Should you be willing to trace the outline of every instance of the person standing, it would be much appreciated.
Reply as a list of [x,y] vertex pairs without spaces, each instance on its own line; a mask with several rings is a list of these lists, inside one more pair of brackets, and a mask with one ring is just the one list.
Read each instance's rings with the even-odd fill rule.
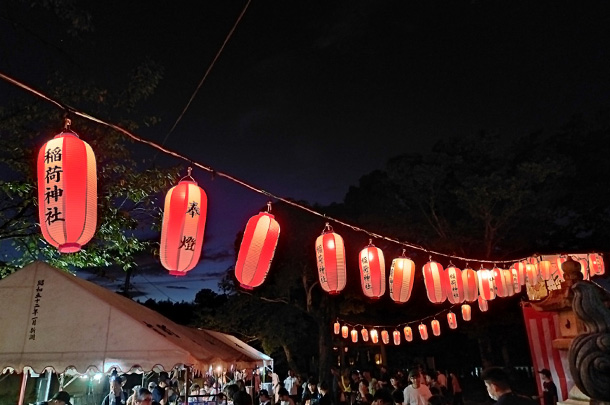
[[43,402],[42,405],[72,405],[70,401],[70,395],[68,392],[64,391],[59,391],[50,399],[46,402]]
[[268,391],[265,389],[261,389],[259,392],[259,404],[262,405],[271,405],[270,398]]
[[543,369],[538,372],[542,375],[543,387],[543,405],[556,405],[558,400],[557,388],[552,379],[550,370],[546,369]]
[[453,397],[452,404],[455,405],[464,405],[462,393],[462,389],[458,378],[456,374],[452,372],[453,373],[450,373],[452,393]]
[[123,392],[120,378],[111,378],[110,385],[110,391],[108,395],[103,399],[101,405],[126,405],[127,399],[127,395]]
[[408,378],[411,384],[406,387],[403,392],[404,400],[404,405],[427,405],[429,399],[432,395],[429,389],[426,385],[421,383],[421,377],[422,377],[418,368],[413,368],[409,373]]
[[493,399],[497,401],[497,405],[534,405],[535,403],[532,399],[515,393],[511,390],[509,376],[505,371],[498,367],[492,367],[483,371],[481,376],[486,386],[489,396]]
[[293,401],[297,401],[298,387],[298,383],[297,379],[294,374],[294,371],[291,369],[289,369],[287,378],[284,381],[284,388],[287,390],[290,397]]

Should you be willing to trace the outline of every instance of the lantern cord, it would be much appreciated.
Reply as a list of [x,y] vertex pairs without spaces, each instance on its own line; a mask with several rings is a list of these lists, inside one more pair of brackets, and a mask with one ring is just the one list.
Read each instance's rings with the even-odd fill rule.
[[369,329],[373,328],[384,329],[398,329],[406,326],[415,324],[419,324],[428,319],[433,319],[447,312],[452,311],[455,307],[463,305],[463,303],[459,304],[453,304],[449,307],[442,310],[434,314],[428,315],[419,319],[405,322],[394,325],[379,325],[367,326],[363,324],[359,323],[353,324],[344,320],[337,318],[336,322],[338,322],[350,328],[363,327]]
[[203,77],[196,88],[183,110],[171,128],[162,141],[161,145],[165,145],[165,143],[176,127],[181,120],[208,76],[216,62],[220,56],[229,40],[233,34],[236,28],[240,22],[252,0],[248,0],[240,14],[225,39],[223,43],[210,64]]
[[505,260],[491,260],[461,257],[448,254],[428,249],[422,246],[407,241],[403,241],[372,232],[346,222],[326,215],[304,205],[298,203],[291,199],[279,196],[254,186],[229,174],[215,170],[208,166],[204,165],[176,152],[170,150],[161,145],[151,141],[143,139],[122,128],[115,124],[109,123],[54,100],[42,93],[18,81],[7,76],[0,72],[0,78],[4,79],[12,84],[25,90],[63,109],[72,114],[102,125],[109,127],[131,139],[137,142],[145,144],[166,154],[181,160],[188,162],[194,166],[240,185],[243,187],[319,217],[324,218],[325,221],[331,221],[357,232],[366,234],[375,239],[379,239],[406,247],[412,249],[425,252],[429,254],[431,259],[433,255],[460,260],[466,262],[473,262],[493,264],[496,263],[512,263],[522,261],[527,259],[527,257],[517,259]]

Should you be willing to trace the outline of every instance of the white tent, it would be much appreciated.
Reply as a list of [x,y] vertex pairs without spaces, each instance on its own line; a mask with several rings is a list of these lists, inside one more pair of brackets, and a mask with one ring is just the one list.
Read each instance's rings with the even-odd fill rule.
[[0,302],[3,309],[0,314],[0,368],[5,369],[9,367],[21,372],[26,366],[39,373],[49,366],[59,373],[73,367],[81,373],[91,370],[108,372],[115,368],[123,372],[138,369],[146,371],[157,369],[169,370],[178,365],[186,365],[204,371],[212,367],[233,365],[238,368],[272,364],[272,359],[230,335],[182,326],[137,303],[90,282],[79,278],[40,262],[31,264],[0,281]]

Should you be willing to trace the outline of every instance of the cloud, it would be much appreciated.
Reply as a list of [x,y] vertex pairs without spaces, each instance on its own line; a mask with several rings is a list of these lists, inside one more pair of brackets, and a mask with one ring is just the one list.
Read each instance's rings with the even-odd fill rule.
[[188,288],[183,286],[173,286],[169,285],[165,287],[169,289],[188,290]]

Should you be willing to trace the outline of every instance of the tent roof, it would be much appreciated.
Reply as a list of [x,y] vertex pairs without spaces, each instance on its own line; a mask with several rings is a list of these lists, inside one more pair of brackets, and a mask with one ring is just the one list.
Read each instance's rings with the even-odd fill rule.
[[272,361],[269,357],[231,336],[216,332],[191,328],[179,325],[146,307],[97,285],[37,261],[0,281],[0,302],[4,309],[0,314],[0,368],[10,367],[19,371],[28,366],[38,373],[49,366],[60,372],[72,367],[81,372],[91,369],[107,372],[116,367],[124,372],[137,368],[144,370],[161,369],[169,370],[178,365],[185,364],[202,371],[214,366],[254,367]]

